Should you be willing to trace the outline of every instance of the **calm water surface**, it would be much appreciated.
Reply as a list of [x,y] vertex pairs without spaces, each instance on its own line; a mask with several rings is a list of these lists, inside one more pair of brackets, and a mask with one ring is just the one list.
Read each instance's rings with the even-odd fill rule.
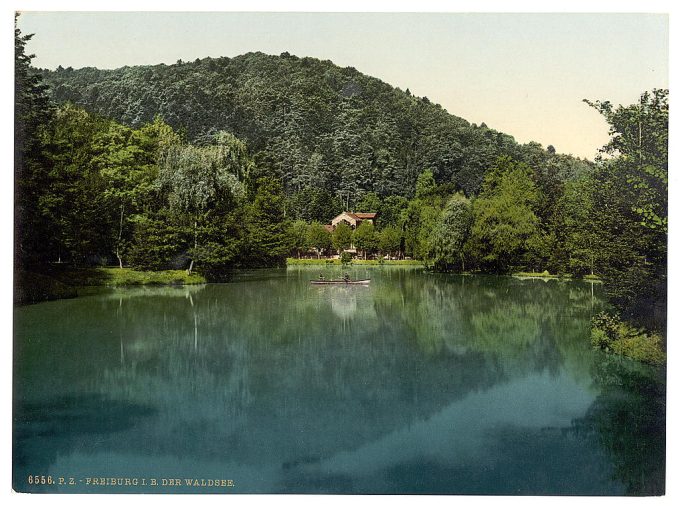
[[[117,289],[98,295],[15,308],[14,487],[21,491],[101,492],[370,493],[543,494],[652,494],[664,492],[664,376],[640,365],[590,350],[589,319],[602,308],[598,284],[425,274],[414,268],[352,268],[353,278],[371,277],[370,287],[315,287],[308,283],[321,269],[292,268],[241,274],[225,285]],[[233,488],[91,486],[86,479],[105,477],[148,479],[233,479]],[[38,486],[28,483],[29,475],[73,478],[75,485]],[[340,272],[324,268],[327,278]]]

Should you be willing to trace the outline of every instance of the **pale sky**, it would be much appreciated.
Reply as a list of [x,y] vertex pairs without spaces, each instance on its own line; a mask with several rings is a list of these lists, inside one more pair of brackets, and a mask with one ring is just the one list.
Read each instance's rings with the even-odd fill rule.
[[37,55],[33,65],[53,69],[59,66],[113,68],[129,65],[167,63],[205,57],[236,56],[253,50],[275,55],[285,51],[295,55],[328,59],[340,66],[352,66],[364,73],[442,105],[450,113],[512,135],[519,142],[537,141],[545,147],[552,143],[557,151],[591,159],[608,139],[607,125],[597,112],[582,102],[582,98],[609,100],[617,105],[634,103],[642,91],[668,87],[668,16],[664,14],[481,14],[447,13],[234,13],[26,12],[20,17],[19,26],[24,33],[36,33],[28,49]]

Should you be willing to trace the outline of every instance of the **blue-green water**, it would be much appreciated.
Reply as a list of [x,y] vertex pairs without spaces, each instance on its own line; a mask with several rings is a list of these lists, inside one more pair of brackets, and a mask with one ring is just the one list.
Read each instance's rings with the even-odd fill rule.
[[[589,320],[602,306],[599,286],[586,283],[425,274],[417,269],[386,268],[352,268],[353,278],[371,277],[370,287],[317,287],[308,283],[322,271],[329,277],[340,275],[324,268],[259,271],[240,275],[225,285],[118,289],[98,295],[15,308],[14,487],[21,491],[121,493],[125,492],[567,494],[656,494],[664,492],[664,393],[660,374],[634,363],[593,351],[589,344]],[[233,480],[233,487],[186,486],[188,479]],[[181,486],[170,486],[168,479],[181,479]],[[104,486],[91,484],[102,477]]]

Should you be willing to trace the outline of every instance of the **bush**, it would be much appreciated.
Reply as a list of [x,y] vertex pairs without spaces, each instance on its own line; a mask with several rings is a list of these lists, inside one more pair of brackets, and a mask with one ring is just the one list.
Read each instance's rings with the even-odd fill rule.
[[593,347],[601,349],[607,351],[611,342],[610,339],[605,332],[601,329],[594,327],[591,330],[591,343]]
[[352,254],[346,251],[341,252],[340,260],[343,265],[348,264],[352,262]]
[[636,328],[625,322],[621,321],[618,315],[610,315],[603,312],[592,318],[591,325],[591,343],[594,347],[639,361],[651,364],[663,364],[667,358],[663,350],[663,342],[661,336],[655,333],[650,333],[641,328]]

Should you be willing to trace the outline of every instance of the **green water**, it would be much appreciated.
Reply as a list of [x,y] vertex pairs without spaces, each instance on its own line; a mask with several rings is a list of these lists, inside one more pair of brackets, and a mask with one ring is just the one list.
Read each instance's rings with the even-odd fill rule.
[[[77,299],[15,308],[14,487],[21,491],[77,492],[380,493],[531,494],[656,494],[664,492],[664,400],[662,376],[640,365],[590,350],[588,319],[602,307],[600,286],[587,283],[426,274],[414,268],[352,268],[352,278],[372,278],[369,287],[315,286],[309,284],[322,270],[328,278],[341,275],[337,269],[301,268],[243,273],[229,283],[216,285],[120,289]],[[163,479],[231,479],[234,487],[164,486]],[[138,486],[92,486],[93,478],[137,478]],[[33,484],[44,475],[56,484]]]

